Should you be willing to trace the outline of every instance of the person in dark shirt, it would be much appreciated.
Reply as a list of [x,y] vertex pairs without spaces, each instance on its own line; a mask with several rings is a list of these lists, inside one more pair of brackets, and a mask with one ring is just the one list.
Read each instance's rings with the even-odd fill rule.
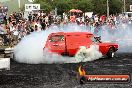
[[30,14],[29,13],[28,20],[29,21],[31,22],[32,19],[32,15]]
[[12,23],[12,14],[11,13],[8,19],[10,24],[11,21]]
[[46,24],[45,25],[45,20],[43,20],[42,24],[41,22],[42,30],[45,30]]
[[4,17],[4,24],[7,25],[7,14],[5,14]]

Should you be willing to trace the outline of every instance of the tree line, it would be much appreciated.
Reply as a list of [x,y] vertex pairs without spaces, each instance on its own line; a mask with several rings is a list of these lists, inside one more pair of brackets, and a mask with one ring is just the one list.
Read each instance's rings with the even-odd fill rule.
[[[83,11],[84,12],[94,12],[96,14],[106,14],[107,12],[107,0],[35,0],[34,3],[39,3],[41,5],[41,9],[46,12],[47,12],[47,13],[56,8],[57,8],[57,12],[60,16],[61,15],[65,12],[67,12],[71,9],[78,9]],[[109,10],[110,14],[114,14],[121,13],[123,12],[123,8],[124,6],[123,0],[108,0],[109,2]],[[126,0],[126,11],[129,11],[129,5],[132,5],[132,0]]]

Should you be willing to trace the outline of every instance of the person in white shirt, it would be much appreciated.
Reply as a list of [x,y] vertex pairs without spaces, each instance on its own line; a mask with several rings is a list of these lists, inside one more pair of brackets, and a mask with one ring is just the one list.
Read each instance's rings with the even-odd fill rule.
[[95,22],[99,22],[99,19],[97,15],[96,14],[94,18]]
[[39,21],[37,21],[34,25],[35,31],[39,32],[40,30],[41,32],[42,27]]

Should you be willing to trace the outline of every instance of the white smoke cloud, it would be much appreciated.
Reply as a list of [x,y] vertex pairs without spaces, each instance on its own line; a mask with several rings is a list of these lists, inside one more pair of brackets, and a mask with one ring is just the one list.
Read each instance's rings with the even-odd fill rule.
[[[100,52],[99,52],[97,47],[92,46],[88,49],[84,48],[86,47],[81,47],[80,49],[75,56],[76,57],[63,57],[59,55],[47,52],[48,51],[43,51],[43,48],[45,44],[49,34],[51,33],[60,32],[83,32],[89,32],[89,27],[83,26],[79,26],[76,24],[66,24],[68,25],[58,26],[54,25],[49,28],[45,31],[38,32],[34,32],[27,36],[22,39],[21,42],[16,45],[14,49],[15,59],[17,61],[23,63],[37,64],[42,63],[75,63],[88,61],[92,61],[98,59],[102,56]],[[124,24],[126,25],[119,25],[115,30],[109,31],[106,26],[103,26],[101,31],[99,31],[99,35],[101,35],[102,41],[117,42],[119,45],[119,52],[132,52],[132,33],[132,29],[131,31],[132,26],[128,25]],[[80,54],[85,54],[85,56],[84,56]]]
[[[43,51],[43,47],[44,47],[49,34],[52,33],[63,31],[64,32],[68,32],[87,31],[89,30],[84,30],[84,28],[82,25],[81,27],[76,24],[67,24],[69,25],[64,25],[64,27],[52,26],[48,29],[45,31],[38,32],[34,32],[27,36],[22,39],[19,44],[15,46],[14,51],[15,57],[14,59],[19,62],[22,63],[38,64],[41,63],[77,63],[79,62],[79,58],[71,57],[65,57],[55,54],[49,52],[45,50],[46,51]],[[95,59],[97,58],[93,57],[93,56],[93,54],[91,58],[90,57],[85,59],[85,61],[90,61],[92,60],[90,59]],[[90,48],[90,49],[91,50],[84,53],[89,53],[94,51],[94,49]],[[96,49],[95,52],[97,52]],[[90,60],[88,60],[89,58]]]
[[105,26],[101,27],[104,29],[102,30],[101,31],[101,35],[100,33],[103,42],[115,42],[119,44],[119,50],[116,52],[132,52],[132,35],[131,37],[132,33],[132,29],[131,31],[132,25],[132,24],[122,24],[118,25],[115,29],[109,29]]
[[102,57],[102,53],[100,52],[99,51],[99,46],[95,45],[91,45],[90,48],[86,48],[85,46],[81,46],[79,51],[77,52],[75,56],[76,60],[78,60],[78,62],[82,62],[91,61],[98,59]]

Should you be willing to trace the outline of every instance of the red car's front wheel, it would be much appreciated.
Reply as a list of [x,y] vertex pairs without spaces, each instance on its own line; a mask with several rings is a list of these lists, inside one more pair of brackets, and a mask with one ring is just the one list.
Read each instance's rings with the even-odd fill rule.
[[113,58],[115,54],[114,48],[110,48],[107,54],[107,55],[109,58]]

